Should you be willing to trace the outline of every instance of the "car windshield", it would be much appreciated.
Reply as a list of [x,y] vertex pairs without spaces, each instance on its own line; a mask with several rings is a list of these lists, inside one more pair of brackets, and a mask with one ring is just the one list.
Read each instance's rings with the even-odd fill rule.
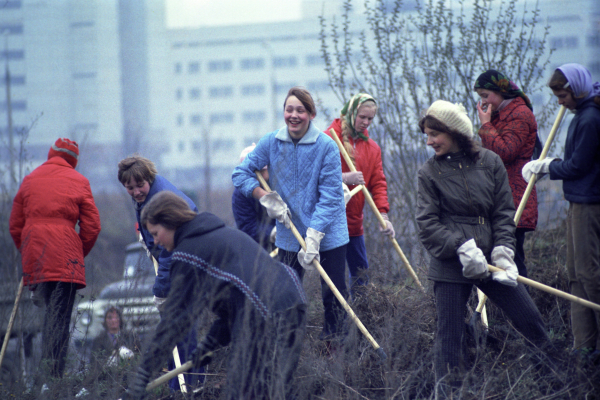
[[144,248],[140,248],[126,253],[125,261],[124,266],[124,278],[132,278],[144,276],[154,274],[154,267]]

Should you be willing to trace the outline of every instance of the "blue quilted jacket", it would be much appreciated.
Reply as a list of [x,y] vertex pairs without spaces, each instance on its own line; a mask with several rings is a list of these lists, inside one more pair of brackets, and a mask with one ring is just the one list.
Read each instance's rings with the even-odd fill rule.
[[156,297],[165,298],[170,290],[171,283],[169,266],[172,254],[161,246],[155,246],[153,237],[148,230],[141,226],[141,213],[144,206],[151,200],[153,196],[162,191],[167,190],[173,192],[186,201],[193,211],[198,212],[197,207],[191,199],[178,189],[165,178],[157,174],[151,186],[147,196],[144,202],[140,204],[133,200],[137,220],[143,240],[147,247],[157,259],[158,263],[158,272],[153,289],[153,293]]
[[[338,148],[334,141],[311,123],[307,132],[301,140],[295,145],[285,127],[265,135],[243,162],[234,169],[232,176],[234,186],[242,191],[244,195],[251,196],[254,189],[260,185],[254,172],[268,165],[270,187],[280,195],[291,211],[293,222],[301,235],[305,237],[308,226],[325,234],[320,246],[320,250],[327,251],[347,244],[349,240],[342,185],[341,164]],[[277,221],[277,231],[276,246],[287,251],[299,251],[300,246],[290,230]]]

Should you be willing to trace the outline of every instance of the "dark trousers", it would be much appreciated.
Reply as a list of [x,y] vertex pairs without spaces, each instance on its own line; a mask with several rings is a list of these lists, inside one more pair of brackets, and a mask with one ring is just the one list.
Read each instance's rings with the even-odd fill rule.
[[525,237],[525,233],[531,231],[530,229],[522,228],[517,228],[515,232],[516,242],[515,253],[514,260],[518,270],[519,275],[523,277],[527,277],[527,269],[525,261],[524,245]]
[[233,327],[230,354],[227,371],[227,399],[232,400],[249,399],[281,400],[294,398],[293,376],[298,364],[305,334],[306,306],[302,304],[274,313],[273,317],[266,320],[255,311],[250,309],[243,313],[238,314]]
[[[339,335],[343,335],[345,331],[343,327],[346,313],[343,307],[325,281],[321,278],[322,297],[324,309],[324,323],[323,330],[320,336],[321,340],[327,340]],[[320,251],[320,264],[344,299],[348,299],[348,293],[346,285],[345,274],[346,244],[337,248],[326,251]],[[280,249],[278,256],[280,261],[296,270],[302,280],[304,275],[304,271],[297,258],[299,253],[286,251]]]
[[[184,339],[177,343],[177,347],[180,359],[181,365],[188,361],[189,356],[197,348],[197,332],[195,328],[192,328]],[[205,377],[202,375],[205,371],[204,367],[200,368],[193,368],[184,373],[185,382],[188,386],[195,387],[204,382]],[[169,380],[169,387],[171,391],[181,391],[178,376]],[[176,368],[174,358],[170,356],[168,364],[168,370],[170,371]]]
[[367,271],[369,267],[367,257],[366,248],[363,235],[359,236],[351,237],[347,246],[346,259],[349,271],[350,283],[350,290],[351,294],[354,298],[357,291],[360,291],[360,286],[363,286],[367,284],[369,280]]
[[69,331],[72,311],[73,309],[77,284],[65,282],[45,282],[38,285],[37,290],[41,290],[43,296],[46,309],[44,317],[44,323],[42,335],[42,355],[41,366],[46,373],[55,378],[61,378],[64,372],[66,364],[66,358],[69,342]]
[[[462,356],[463,352],[462,345],[465,332],[465,322],[466,305],[472,290],[472,283],[463,283],[434,282],[437,318],[437,328],[434,352],[434,358],[436,382],[450,374],[461,373],[463,368]],[[487,280],[476,285],[484,293],[499,307],[503,310],[518,331],[533,345],[540,348],[545,347],[549,342],[540,313],[525,288],[520,282],[517,287],[510,287],[491,280]]]

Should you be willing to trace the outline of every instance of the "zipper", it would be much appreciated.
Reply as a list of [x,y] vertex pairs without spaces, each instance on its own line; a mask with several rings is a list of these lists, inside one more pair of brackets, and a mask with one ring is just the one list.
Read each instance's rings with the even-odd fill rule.
[[[462,164],[459,160],[458,164],[461,171],[461,175],[462,175],[467,192],[467,194],[469,202],[471,208],[474,209],[471,195],[470,190],[465,174],[463,170]],[[478,238],[475,232],[474,233],[474,238],[476,243],[478,243]]]

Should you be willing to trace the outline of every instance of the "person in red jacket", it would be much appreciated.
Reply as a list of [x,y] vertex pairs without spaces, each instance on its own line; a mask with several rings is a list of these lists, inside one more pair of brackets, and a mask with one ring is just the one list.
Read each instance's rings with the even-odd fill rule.
[[[537,138],[537,123],[532,111],[532,105],[528,98],[517,85],[500,72],[493,70],[488,70],[477,78],[474,88],[481,98],[477,108],[481,126],[478,132],[481,138],[483,147],[492,151],[499,155],[506,168],[515,206],[517,210],[527,186],[521,174],[523,166],[532,159]],[[517,225],[516,234],[515,262],[520,276],[527,277],[527,271],[523,246],[526,232],[535,230],[538,217],[537,197],[535,188],[533,188],[522,215]]]
[[[364,93],[357,93],[343,107],[340,118],[335,119],[325,132],[331,136],[330,129],[334,130],[340,139],[354,164],[357,172],[352,172],[342,156],[342,180],[351,190],[359,184],[364,184],[371,194],[376,205],[387,225],[386,229],[379,228],[384,235],[396,236],[393,227],[387,216],[389,209],[387,193],[387,184],[382,165],[381,149],[369,136],[367,129],[375,117],[377,109],[377,103],[373,97]],[[363,211],[365,198],[362,192],[358,192],[347,204],[346,209],[350,242],[347,247],[346,259],[350,273],[351,294],[354,298],[360,291],[360,287],[368,283],[367,269],[368,265],[363,228]]]
[[[80,152],[77,143],[62,137],[53,144],[48,153],[48,160],[25,177],[14,199],[9,221],[10,234],[22,257],[23,284],[43,298],[46,308],[42,338],[42,358],[41,367],[54,378],[60,378],[64,372],[69,339],[69,327],[76,290],[86,287],[84,258],[90,252],[95,243],[101,228],[99,213],[94,201],[89,182],[84,176],[75,170]],[[75,228],[79,223],[79,234]]]

